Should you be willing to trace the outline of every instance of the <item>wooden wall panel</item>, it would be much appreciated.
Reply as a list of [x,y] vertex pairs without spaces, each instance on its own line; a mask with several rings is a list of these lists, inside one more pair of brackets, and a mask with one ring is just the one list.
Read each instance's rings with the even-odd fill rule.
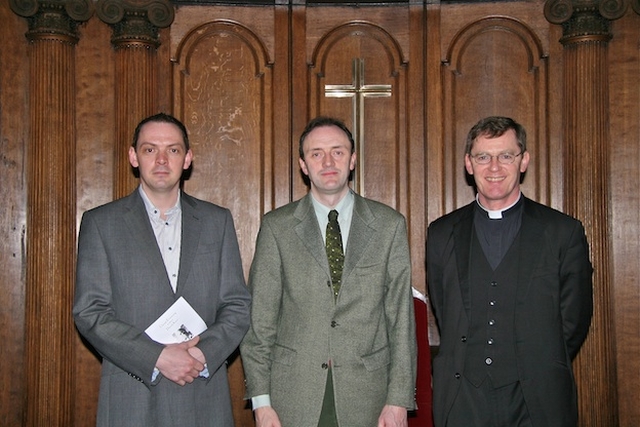
[[547,183],[549,167],[548,162],[549,145],[547,128],[547,87],[548,75],[545,58],[539,37],[527,26],[511,18],[486,16],[460,29],[447,48],[446,59],[443,67],[444,95],[444,158],[443,171],[445,178],[444,188],[445,210],[448,212],[469,202],[474,196],[474,191],[468,184],[463,158],[467,132],[481,118],[491,115],[502,115],[511,117],[523,124],[527,131],[528,150],[531,154],[531,161],[523,185],[523,192],[528,196],[545,204],[549,203]]
[[264,209],[262,195],[269,200],[273,185],[271,172],[272,136],[264,124],[272,122],[271,107],[273,101],[271,61],[259,39],[246,27],[230,21],[214,21],[196,28],[185,37],[176,53],[174,79],[174,114],[185,123],[190,133],[190,142],[195,156],[192,174],[185,184],[185,190],[199,197],[225,206],[233,212],[246,273],[250,263],[253,244]]
[[0,39],[2,43],[0,50],[0,198],[3,202],[0,209],[0,322],[3,326],[0,330],[0,390],[0,419],[5,425],[22,426],[23,418],[25,385],[24,352],[25,330],[24,320],[25,294],[26,227],[25,148],[29,133],[29,108],[27,88],[29,84],[27,42],[25,35],[28,25],[10,10],[7,2],[0,2]]
[[609,42],[610,110],[610,188],[610,215],[612,262],[613,315],[615,327],[615,344],[618,391],[618,410],[620,426],[640,426],[640,420],[640,327],[640,97],[640,15],[628,12],[623,18],[613,23],[613,39]]
[[[347,100],[320,99],[323,84],[351,81],[351,55],[367,55],[365,82],[392,84],[393,97],[366,100],[366,139],[382,137],[373,151],[365,151],[365,174],[365,193],[399,208],[408,217],[416,287],[424,290],[424,229],[427,223],[472,198],[472,192],[463,179],[462,146],[468,128],[483,114],[509,114],[527,126],[533,159],[524,187],[526,194],[562,210],[563,203],[562,136],[562,29],[545,21],[542,0],[496,3],[463,3],[409,2],[391,7],[307,7],[301,4],[268,6],[179,6],[172,27],[159,32],[157,99],[161,110],[179,113],[191,130],[196,158],[193,173],[185,188],[193,194],[231,208],[238,228],[245,270],[251,261],[255,236],[261,214],[307,193],[297,165],[297,139],[310,115],[322,111],[351,117]],[[640,215],[640,92],[637,80],[640,73],[640,14],[630,9],[623,18],[612,23],[613,37],[608,46],[610,97],[611,170],[609,194],[614,318],[620,427],[640,426],[640,310]],[[27,22],[11,12],[8,2],[0,2],[0,37],[0,195],[5,201],[1,222],[0,320],[3,324],[0,372],[0,417],[6,425],[24,426],[26,391],[24,379],[26,235],[26,149],[29,133]],[[109,26],[94,17],[80,28],[76,50],[77,222],[83,211],[112,199],[115,134],[115,61]],[[76,351],[74,426],[94,425],[100,364],[76,335],[73,345]],[[235,71],[223,88],[206,82],[202,99],[179,85],[211,73],[213,46],[237,53],[226,66]],[[250,410],[244,407],[241,366],[238,361],[230,366],[237,426],[254,426]],[[234,30],[196,43],[197,32],[223,19]],[[197,52],[189,76],[183,73],[188,67],[177,51],[189,39]],[[331,35],[355,24],[370,32],[333,38],[335,45],[326,45]],[[221,110],[229,117],[231,105],[243,107],[238,121],[222,120]],[[219,124],[232,122],[242,134],[237,139],[233,131],[219,132]],[[325,76],[317,76],[320,55],[325,59]]]
[[[84,211],[113,200],[114,166],[114,147],[116,143],[116,131],[114,107],[115,103],[115,54],[110,44],[111,30],[109,26],[97,19],[91,19],[82,29],[76,51],[76,131],[77,135],[76,152],[77,229]],[[76,350],[76,371],[74,377],[76,395],[74,420],[76,426],[90,426],[95,424],[101,366],[99,356],[89,349],[76,332],[74,343]],[[127,145],[126,141],[121,141],[120,148]]]
[[[323,38],[315,50],[309,70],[310,100],[310,118],[319,115],[332,115],[344,120],[356,139],[356,153],[358,157],[354,180],[354,189],[364,196],[372,198],[404,211],[406,199],[399,196],[398,188],[406,185],[405,168],[407,145],[404,129],[406,84],[407,76],[402,56],[396,41],[380,27],[371,24],[349,23],[334,29]],[[345,86],[341,97],[330,97],[327,85]],[[354,73],[359,75],[358,82],[354,81]]]
[[[308,80],[304,89],[308,92],[307,116],[304,123],[294,123],[301,130],[309,119],[318,115],[330,115],[343,119],[354,133],[362,133],[363,147],[356,170],[355,189],[364,195],[395,207],[406,214],[405,200],[400,201],[399,192],[406,192],[406,175],[404,185],[397,179],[406,172],[407,129],[406,102],[407,74],[405,68],[409,52],[409,8],[405,6],[392,7],[364,7],[354,8],[334,7],[306,8],[306,26],[293,34],[293,38],[306,40],[304,65],[300,60],[292,64],[297,68],[305,65],[309,67],[304,74]],[[392,96],[388,98],[366,98],[362,104],[362,123],[355,123],[351,98],[326,98],[324,85],[349,85],[353,83],[353,59],[364,59],[364,83],[374,85],[391,85]],[[294,199],[306,194],[306,187],[302,182],[295,185]],[[305,99],[304,94],[294,93],[294,103],[297,98]],[[377,174],[387,179],[373,179],[373,174]],[[396,174],[402,166],[403,173]],[[365,187],[358,187],[361,180]]]

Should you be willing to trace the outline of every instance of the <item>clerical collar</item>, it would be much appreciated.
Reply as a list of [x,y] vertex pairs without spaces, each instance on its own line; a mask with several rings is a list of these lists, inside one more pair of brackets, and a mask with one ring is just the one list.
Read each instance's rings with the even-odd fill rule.
[[503,209],[499,210],[490,210],[485,207],[480,203],[479,199],[479,195],[476,195],[476,201],[477,205],[485,211],[490,219],[503,219],[503,214],[518,204],[522,198],[522,193],[520,192],[517,200],[512,204]]

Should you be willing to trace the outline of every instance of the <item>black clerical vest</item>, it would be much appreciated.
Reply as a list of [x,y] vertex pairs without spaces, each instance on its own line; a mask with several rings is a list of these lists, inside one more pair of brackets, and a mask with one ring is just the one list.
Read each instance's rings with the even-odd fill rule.
[[518,258],[520,243],[520,233],[518,233],[509,249],[495,271],[490,266],[475,233],[473,233],[470,262],[469,303],[470,330],[466,341],[467,347],[464,376],[477,387],[489,376],[495,388],[518,381],[515,345],[515,319],[516,287],[518,268]]

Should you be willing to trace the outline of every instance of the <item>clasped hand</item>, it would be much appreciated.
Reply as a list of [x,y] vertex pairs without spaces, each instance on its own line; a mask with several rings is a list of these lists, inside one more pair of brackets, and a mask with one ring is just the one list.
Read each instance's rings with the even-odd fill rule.
[[204,368],[206,362],[204,354],[200,349],[196,347],[201,337],[197,336],[191,340],[176,344],[168,344],[162,351],[156,363],[156,366],[162,375],[168,379],[182,386],[188,383],[192,383],[199,375]]

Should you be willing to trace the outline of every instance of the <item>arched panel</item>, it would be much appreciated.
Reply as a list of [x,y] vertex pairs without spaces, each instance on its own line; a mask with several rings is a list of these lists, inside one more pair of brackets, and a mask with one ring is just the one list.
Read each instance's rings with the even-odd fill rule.
[[406,174],[407,149],[406,132],[404,124],[406,112],[406,65],[399,45],[395,39],[381,27],[367,22],[355,21],[335,27],[321,38],[314,50],[309,68],[309,85],[310,91],[309,116],[332,115],[343,119],[354,133],[358,158],[353,186],[357,192],[402,210],[408,201],[402,196],[408,178]]
[[482,117],[493,115],[508,116],[523,124],[527,131],[528,150],[532,159],[522,189],[528,196],[547,204],[549,203],[549,145],[547,127],[547,65],[539,39],[529,28],[517,20],[499,17],[490,17],[475,22],[462,29],[453,40],[448,50],[443,69],[445,117],[444,130],[444,190],[445,210],[450,211],[467,203],[474,197],[473,188],[469,186],[463,163],[465,140],[469,129]]
[[249,29],[235,22],[221,20],[205,24],[192,30],[179,45],[174,63],[174,108],[176,116],[184,121],[190,132],[190,140],[194,155],[194,165],[190,179],[185,182],[185,189],[196,196],[230,208],[233,213],[246,272],[252,257],[254,240],[264,209],[264,203],[271,191],[271,155],[272,137],[265,123],[271,123],[272,81],[271,63],[263,44]]

